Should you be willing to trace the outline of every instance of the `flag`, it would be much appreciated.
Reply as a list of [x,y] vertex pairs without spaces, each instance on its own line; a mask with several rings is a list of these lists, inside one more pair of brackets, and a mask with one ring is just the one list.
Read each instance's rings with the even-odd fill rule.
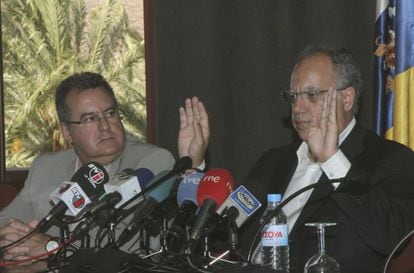
[[414,28],[414,1],[398,0],[377,0],[377,10],[375,28],[375,81],[374,85],[375,91],[375,120],[374,125],[376,133],[383,136],[388,139],[396,141],[408,146],[414,150]]

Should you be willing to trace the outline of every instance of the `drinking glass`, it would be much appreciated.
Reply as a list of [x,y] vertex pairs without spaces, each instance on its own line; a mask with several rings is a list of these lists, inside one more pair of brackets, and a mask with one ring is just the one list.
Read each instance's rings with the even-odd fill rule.
[[318,253],[310,258],[306,263],[304,269],[304,273],[340,273],[340,268],[338,262],[326,253],[325,244],[325,227],[332,226],[336,225],[336,223],[306,223],[305,226],[312,226],[317,228],[318,248]]

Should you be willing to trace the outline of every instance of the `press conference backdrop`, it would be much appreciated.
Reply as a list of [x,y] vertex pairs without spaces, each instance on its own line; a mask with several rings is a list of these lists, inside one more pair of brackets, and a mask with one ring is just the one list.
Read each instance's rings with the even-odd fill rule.
[[373,48],[375,13],[375,0],[260,0],[256,1],[244,0],[235,1],[209,0],[195,1],[191,0],[169,1],[148,1],[152,5],[154,22],[155,68],[157,107],[156,143],[176,152],[176,136],[178,121],[175,115],[184,98],[193,95],[199,96],[205,103],[209,111],[212,132],[208,159],[211,167],[227,167],[239,182],[244,177],[247,171],[262,153],[270,147],[289,143],[294,135],[291,129],[285,128],[289,121],[289,107],[278,94],[289,87],[290,73],[293,67],[297,54],[307,45],[312,43],[333,42],[346,47],[355,55],[361,66],[364,85],[359,119],[365,127],[372,128],[373,112],[372,106],[373,96]]

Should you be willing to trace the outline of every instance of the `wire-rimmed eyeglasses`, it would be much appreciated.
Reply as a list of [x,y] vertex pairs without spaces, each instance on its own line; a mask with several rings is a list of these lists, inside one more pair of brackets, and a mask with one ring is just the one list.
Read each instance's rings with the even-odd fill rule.
[[[286,101],[291,104],[295,103],[297,100],[298,96],[301,96],[311,102],[314,103],[318,102],[321,95],[329,91],[327,90],[310,90],[306,91],[296,92],[293,90],[288,90],[281,93],[281,94]],[[341,88],[335,89],[338,91],[342,91],[346,89],[348,87],[343,87],[345,88]]]

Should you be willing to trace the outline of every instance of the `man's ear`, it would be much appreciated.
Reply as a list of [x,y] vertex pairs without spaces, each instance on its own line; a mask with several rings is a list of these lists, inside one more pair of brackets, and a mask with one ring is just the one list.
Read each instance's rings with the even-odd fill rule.
[[62,122],[60,122],[59,127],[59,129],[62,135],[66,142],[71,144],[72,143],[72,139],[70,134],[68,125],[66,123]]
[[356,92],[354,88],[354,87],[351,86],[341,91],[343,100],[343,103],[345,111],[352,111],[355,101]]

